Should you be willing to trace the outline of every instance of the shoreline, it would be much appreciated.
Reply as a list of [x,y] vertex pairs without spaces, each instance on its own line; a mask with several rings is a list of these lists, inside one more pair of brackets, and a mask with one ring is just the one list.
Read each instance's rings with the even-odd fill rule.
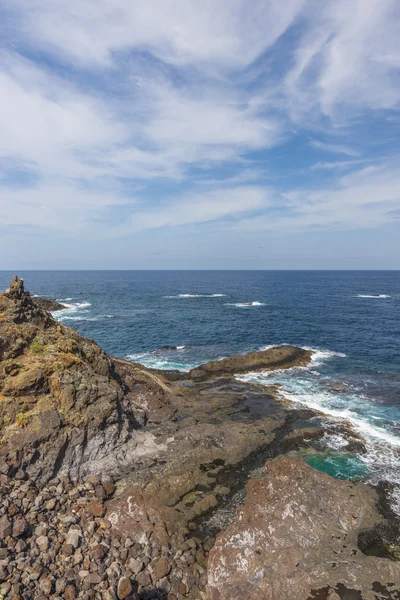
[[[223,548],[224,536],[238,525],[236,517],[249,500],[246,490],[286,481],[284,510],[295,519],[289,538],[302,544],[302,521],[291,508],[293,503],[306,502],[311,512],[326,512],[324,493],[315,497],[312,486],[326,487],[337,505],[340,496],[348,507],[342,517],[348,520],[360,575],[356,589],[371,590],[365,564],[373,565],[381,588],[390,590],[390,581],[400,582],[400,570],[393,541],[398,533],[397,522],[385,506],[383,487],[380,505],[386,512],[386,521],[378,513],[378,494],[367,484],[337,480],[306,464],[312,457],[324,454],[326,429],[315,411],[284,405],[276,386],[238,380],[233,371],[239,367],[243,370],[269,365],[274,369],[305,365],[313,357],[309,350],[286,346],[234,357],[206,365],[178,379],[131,362],[109,357],[97,344],[61,324],[34,303],[17,277],[5,294],[0,294],[0,336],[2,340],[1,405],[0,486],[4,500],[0,510],[0,577],[0,589],[14,596],[22,593],[22,583],[30,599],[40,594],[55,600],[68,589],[67,598],[149,600],[156,597],[165,600],[206,600],[215,580],[213,547]],[[336,585],[333,561],[327,544],[326,584]],[[349,455],[362,451],[363,441],[351,432],[352,446]],[[274,563],[276,583],[284,579],[284,561]],[[354,488],[364,509],[354,521]],[[324,521],[315,528],[316,539],[324,540]],[[340,523],[332,519],[329,529],[341,536]],[[279,532],[268,533],[271,544],[279,544]],[[380,563],[363,559],[368,553],[385,559]],[[229,576],[235,580],[240,570],[232,563]],[[267,545],[259,550],[270,561]],[[220,600],[234,599],[224,592]],[[246,543],[246,532],[240,532],[241,539]],[[21,581],[20,565],[26,573]],[[301,471],[301,479],[292,474]]]

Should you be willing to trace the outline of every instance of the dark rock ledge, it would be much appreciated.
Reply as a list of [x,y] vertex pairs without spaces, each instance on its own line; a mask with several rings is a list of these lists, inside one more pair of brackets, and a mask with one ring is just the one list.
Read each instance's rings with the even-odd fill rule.
[[[268,461],[262,478],[249,481],[246,503],[233,520],[222,518],[228,509],[233,512],[250,472],[270,457],[301,449],[319,449],[325,432],[314,412],[297,410],[279,400],[276,388],[239,382],[231,375],[259,368],[279,368],[306,364],[310,357],[297,348],[278,348],[203,366],[185,378],[156,373],[140,365],[107,356],[96,344],[57,322],[24,291],[22,280],[15,278],[6,293],[0,296],[0,598],[12,599],[93,600],[198,599],[341,600],[399,600],[400,577],[396,551],[398,531],[395,517],[386,511],[386,519],[377,512],[377,492],[360,483],[340,482],[318,472],[293,457]],[[217,544],[208,525],[210,516],[217,517]],[[353,448],[362,449],[363,441],[353,434]]]

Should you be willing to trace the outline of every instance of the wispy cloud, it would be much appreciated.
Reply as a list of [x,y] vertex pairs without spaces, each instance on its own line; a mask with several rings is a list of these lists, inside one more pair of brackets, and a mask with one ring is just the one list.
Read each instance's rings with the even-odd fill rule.
[[[96,235],[124,235],[138,231],[216,222],[238,230],[373,227],[396,219],[399,179],[393,166],[382,168],[379,155],[365,142],[370,127],[372,137],[389,146],[388,158],[398,153],[394,132],[381,129],[379,119],[394,128],[398,128],[400,45],[398,33],[400,10],[397,0],[341,0],[325,3],[315,0],[229,0],[155,0],[149,3],[124,0],[82,0],[78,2],[53,2],[46,0],[15,0],[0,7],[0,32],[4,41],[0,54],[0,200],[2,225],[44,227]],[[300,170],[293,166],[299,155],[303,162]],[[339,160],[329,160],[329,154],[338,155]],[[299,170],[307,175],[296,179]]]
[[339,154],[343,154],[354,157],[359,156],[359,152],[351,148],[344,145],[337,144],[324,142],[316,140],[312,140],[310,143],[313,147],[330,153]]

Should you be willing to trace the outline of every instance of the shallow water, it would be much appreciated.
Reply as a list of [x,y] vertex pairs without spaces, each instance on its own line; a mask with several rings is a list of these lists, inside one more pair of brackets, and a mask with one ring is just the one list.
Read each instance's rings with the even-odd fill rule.
[[[276,344],[288,343],[318,350],[310,368],[244,376],[247,380],[281,384],[282,396],[298,404],[323,411],[328,419],[348,421],[366,439],[368,452],[356,459],[364,476],[374,482],[382,478],[400,483],[400,272],[144,272],[114,271],[68,272],[19,272],[31,293],[57,298],[67,305],[67,309],[55,314],[56,318],[96,341],[110,354],[142,362],[150,367],[187,370],[203,362]],[[355,465],[342,461],[318,465],[336,476],[351,476]],[[326,441],[332,452],[345,451],[345,440],[332,437]],[[13,273],[0,271],[0,288],[5,289]],[[160,350],[165,346],[176,346],[175,350]]]

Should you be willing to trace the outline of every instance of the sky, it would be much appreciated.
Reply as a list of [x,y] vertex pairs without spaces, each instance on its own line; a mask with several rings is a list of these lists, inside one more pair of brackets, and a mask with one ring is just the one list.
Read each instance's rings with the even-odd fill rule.
[[400,262],[400,3],[396,0],[164,0],[15,0],[0,4],[0,269],[399,269]]

